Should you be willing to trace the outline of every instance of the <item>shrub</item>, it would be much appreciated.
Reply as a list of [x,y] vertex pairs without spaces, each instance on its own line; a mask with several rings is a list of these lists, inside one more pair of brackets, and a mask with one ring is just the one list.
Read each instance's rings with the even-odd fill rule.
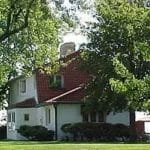
[[80,140],[84,139],[95,140],[129,140],[133,134],[133,133],[130,127],[122,124],[115,124],[115,125],[107,123],[78,123],[72,124],[68,123],[70,124],[64,124],[61,129],[66,133],[69,133],[73,135],[74,140],[80,139]]
[[131,134],[130,127],[123,124],[115,124],[114,126],[113,124],[112,132],[112,136],[119,137],[124,137],[129,138]]
[[69,129],[71,125],[71,123],[66,124],[62,125],[61,129],[64,133],[68,133],[69,131]]
[[0,126],[0,139],[6,139],[7,137],[7,127],[5,126]]
[[50,130],[49,130],[46,128],[42,126],[32,126],[22,125],[24,126],[20,126],[20,129],[19,127],[18,131],[20,134],[28,139],[33,140],[40,140],[38,141],[47,140],[53,140],[54,135],[54,131]]
[[21,125],[23,126],[19,126],[21,127],[17,130],[18,132],[19,133],[23,136],[27,138],[30,138],[31,134],[30,129],[31,131],[31,127],[26,125]]

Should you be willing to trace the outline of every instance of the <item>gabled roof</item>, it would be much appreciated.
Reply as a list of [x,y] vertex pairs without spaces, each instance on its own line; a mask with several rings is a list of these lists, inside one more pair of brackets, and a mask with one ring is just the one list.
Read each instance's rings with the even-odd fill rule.
[[[81,99],[82,98],[78,99],[79,96],[83,97],[80,94],[83,89],[83,85],[81,85],[77,87],[64,93],[50,99],[41,103],[40,105],[39,103],[39,106],[47,105],[51,104],[60,103],[58,104],[62,103],[60,104],[66,103],[64,104],[68,103],[70,104],[81,103]],[[9,107],[8,108],[8,109],[17,108],[30,108],[38,106],[38,105],[36,102],[35,98],[29,98],[31,99],[27,99],[21,102],[14,104]]]
[[9,108],[8,106],[8,109],[13,108],[28,108],[35,107],[36,106],[36,102],[35,98],[31,98],[27,99],[21,102],[19,102],[10,106]]

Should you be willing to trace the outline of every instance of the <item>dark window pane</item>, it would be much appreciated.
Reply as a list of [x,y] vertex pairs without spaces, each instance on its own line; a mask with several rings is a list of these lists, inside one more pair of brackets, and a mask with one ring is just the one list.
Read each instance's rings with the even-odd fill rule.
[[48,123],[52,122],[51,121],[51,112],[49,108],[48,110]]
[[12,122],[15,122],[15,112],[12,112]]
[[91,112],[90,115],[91,122],[96,122],[96,112]]
[[48,81],[49,87],[51,87],[54,81],[54,76],[52,74],[50,77],[49,75]]
[[11,122],[11,113],[9,113],[8,116],[8,122]]
[[58,88],[62,87],[61,86],[61,76],[60,75],[56,75],[55,83]]
[[26,91],[26,80],[21,80],[20,83],[20,91],[21,93],[25,93]]
[[88,122],[88,113],[83,113],[83,122]]
[[59,80],[57,81],[61,81],[61,76],[60,75],[56,75],[56,81]]
[[98,112],[98,122],[104,122],[104,113],[102,112]]
[[29,121],[29,114],[24,114],[24,119],[25,121]]
[[49,87],[56,88],[61,88],[61,85],[62,79],[61,75],[51,75],[50,77],[49,75],[48,84],[49,82]]

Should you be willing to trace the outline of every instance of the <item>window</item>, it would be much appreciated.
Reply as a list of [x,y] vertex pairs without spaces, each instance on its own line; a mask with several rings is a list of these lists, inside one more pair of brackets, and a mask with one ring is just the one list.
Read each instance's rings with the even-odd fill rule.
[[104,119],[104,113],[102,112],[98,112],[98,122],[104,122],[105,120],[104,121],[105,117]]
[[8,122],[11,122],[11,113],[8,113]]
[[88,122],[88,113],[83,113],[83,122]]
[[56,88],[62,88],[63,86],[63,77],[60,75],[51,75],[49,78],[49,87]]
[[51,122],[51,111],[48,107],[46,110],[46,125],[49,125]]
[[15,130],[15,112],[12,112],[8,113],[8,129],[11,130]]
[[96,122],[96,112],[91,112],[90,115],[90,121],[92,122]]
[[85,113],[85,111],[82,115],[83,119],[83,122],[105,122],[105,116],[103,112],[97,112]]
[[29,114],[24,114],[24,121],[29,121]]
[[20,91],[21,93],[25,93],[26,91],[26,80],[20,80]]
[[8,122],[14,122],[15,124],[15,112],[12,112],[8,113]]
[[12,112],[12,122],[15,122],[15,112]]

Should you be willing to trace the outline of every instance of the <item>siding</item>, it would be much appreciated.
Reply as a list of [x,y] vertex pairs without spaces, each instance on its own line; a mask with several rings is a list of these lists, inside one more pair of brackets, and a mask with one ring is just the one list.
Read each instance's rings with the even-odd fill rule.
[[35,98],[37,101],[37,95],[36,86],[35,79],[35,75],[31,75],[33,76],[26,78],[26,91],[25,93],[21,93],[19,87],[19,83],[21,79],[25,79],[24,78],[20,78],[13,81],[12,81],[10,89],[10,96],[9,100],[10,104],[12,104],[20,102],[30,98],[36,97]]

